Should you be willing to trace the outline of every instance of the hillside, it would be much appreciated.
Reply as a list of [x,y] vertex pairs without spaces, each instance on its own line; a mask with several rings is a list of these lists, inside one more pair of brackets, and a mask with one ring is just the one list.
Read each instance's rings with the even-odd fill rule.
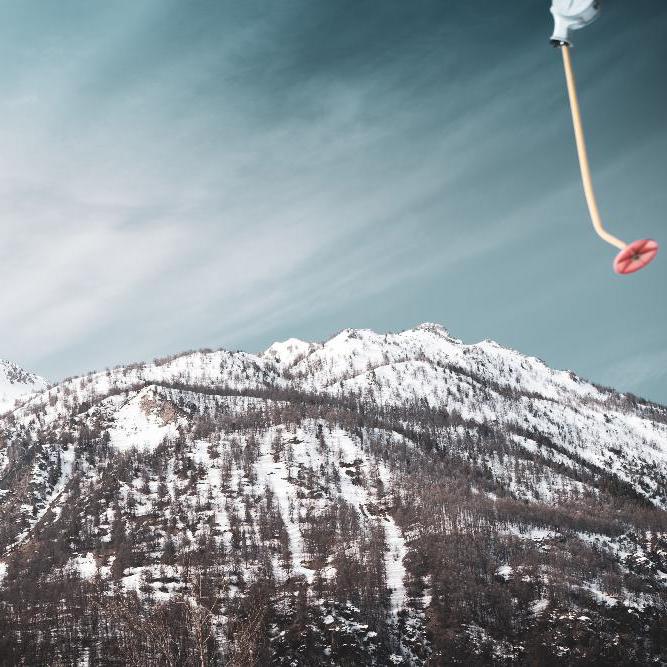
[[233,665],[660,664],[667,659],[667,408],[593,384],[489,341],[466,345],[438,325],[425,324],[394,335],[347,329],[321,344],[290,339],[259,354],[203,350],[71,378],[50,388],[36,382],[0,421],[0,654],[7,664],[228,664]]

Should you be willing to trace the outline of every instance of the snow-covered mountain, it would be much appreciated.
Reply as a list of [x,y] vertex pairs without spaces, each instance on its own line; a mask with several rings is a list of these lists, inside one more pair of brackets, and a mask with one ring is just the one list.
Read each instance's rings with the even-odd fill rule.
[[0,359],[0,414],[5,412],[14,406],[16,400],[25,397],[30,394],[44,390],[47,386],[47,382],[42,378],[30,372],[23,369],[11,362]]
[[[258,354],[204,350],[84,375],[28,395],[0,421],[0,572],[7,600],[20,599],[27,616],[53,617],[62,580],[76,576],[78,600],[107,591],[93,606],[70,600],[67,633],[70,655],[98,663],[103,655],[161,655],[165,664],[173,659],[171,644],[147,638],[151,627],[172,638],[175,623],[187,628],[183,647],[214,664],[547,664],[564,660],[570,664],[650,664],[666,649],[660,629],[667,606],[667,408],[604,388],[489,341],[467,345],[433,323],[398,333],[346,329],[321,344],[291,339]],[[48,622],[28,633],[19,617],[0,617],[14,632],[6,647],[46,651],[50,662],[64,658],[36,638],[60,634]],[[112,623],[104,635],[91,620],[97,613]]]

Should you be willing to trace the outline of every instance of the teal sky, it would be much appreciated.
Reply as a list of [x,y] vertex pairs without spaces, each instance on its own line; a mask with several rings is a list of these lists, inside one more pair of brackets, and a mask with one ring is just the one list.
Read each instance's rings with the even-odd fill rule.
[[548,0],[416,0],[312,0],[252,1],[115,0],[107,3],[62,0],[56,3],[0,2],[0,355],[54,379],[93,369],[203,346],[257,350],[289,336],[320,340],[347,326],[399,331],[422,321],[438,321],[467,342],[490,338],[602,383],[667,403],[667,187],[667,77],[667,4],[661,0],[607,1],[600,21],[576,36],[574,56],[598,196],[609,231],[627,240],[652,237],[663,244],[663,256],[643,272],[622,279],[611,272],[614,250],[594,236],[581,191],[560,55],[548,45],[552,25]]

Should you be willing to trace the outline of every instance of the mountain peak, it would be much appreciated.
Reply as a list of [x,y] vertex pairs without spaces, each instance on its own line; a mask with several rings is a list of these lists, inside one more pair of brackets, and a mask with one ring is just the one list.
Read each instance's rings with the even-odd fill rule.
[[316,344],[292,337],[284,341],[279,341],[275,342],[264,351],[260,356],[272,360],[281,367],[287,367],[293,364],[297,359],[308,354],[311,350],[315,348]]
[[429,322],[425,322],[416,326],[413,330],[418,331],[423,331],[435,334],[444,336],[449,338],[450,336],[449,331],[443,326],[441,324]]
[[0,359],[0,378],[10,384],[33,384],[43,380],[42,378],[10,361],[2,359]]
[[45,379],[23,368],[12,362],[6,360],[0,359],[0,413],[12,407],[16,399],[44,389],[49,385]]

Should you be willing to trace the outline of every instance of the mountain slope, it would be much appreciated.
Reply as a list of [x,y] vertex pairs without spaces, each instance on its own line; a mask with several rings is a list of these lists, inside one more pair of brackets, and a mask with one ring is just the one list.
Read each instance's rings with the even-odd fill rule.
[[[566,659],[571,663],[658,664],[663,654],[667,564],[667,408],[605,389],[488,341],[466,346],[438,325],[426,324],[394,335],[347,329],[321,344],[290,339],[259,354],[201,351],[73,378],[30,396],[0,422],[0,576],[4,571],[4,654],[54,662],[72,656],[98,663],[131,655],[152,656],[158,665],[173,659],[177,634],[180,664],[309,664],[548,664]],[[67,640],[52,622],[63,594],[67,602]],[[99,630],[99,615],[111,624]]]

